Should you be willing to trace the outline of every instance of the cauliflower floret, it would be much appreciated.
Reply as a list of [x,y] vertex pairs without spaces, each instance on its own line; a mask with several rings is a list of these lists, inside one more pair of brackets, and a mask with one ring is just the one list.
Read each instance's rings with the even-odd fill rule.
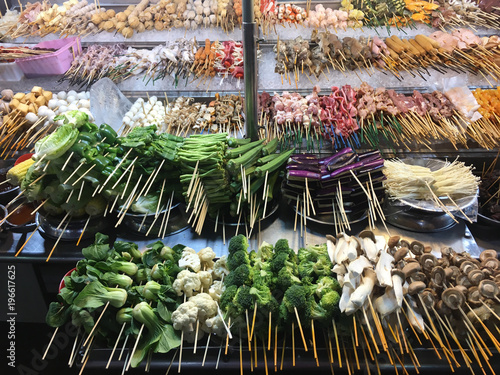
[[227,255],[224,255],[215,262],[213,269],[214,276],[220,279],[221,279],[229,274],[229,271],[226,264],[227,259]]
[[205,270],[212,269],[214,265],[214,261],[213,260],[216,256],[215,252],[209,247],[208,247],[201,249],[198,253],[198,255],[200,259],[201,264],[201,268]]
[[197,319],[198,313],[198,309],[197,304],[191,301],[187,301],[187,302],[180,304],[176,310],[172,314],[172,318],[173,328],[177,330],[191,331],[195,328],[193,326]]
[[208,291],[210,287],[212,284],[212,272],[210,271],[199,271],[198,274],[202,287],[203,290]]
[[217,315],[213,317],[206,320],[205,322],[201,327],[202,330],[208,333],[212,333],[217,335],[220,336],[225,336],[226,332],[224,325],[220,316],[221,315]]
[[181,258],[178,263],[178,264],[180,268],[185,268],[189,267],[190,268],[195,272],[196,272],[200,271],[201,267],[200,259],[198,255],[196,253],[194,249],[187,247],[185,247],[182,252]]
[[187,297],[191,297],[194,292],[200,291],[201,287],[201,283],[200,278],[197,273],[192,272],[188,270],[184,270],[179,272],[176,279],[172,285],[173,288],[176,292],[178,296],[181,296],[184,292]]
[[219,301],[222,294],[225,290],[225,287],[222,281],[218,280],[217,280],[213,282],[209,289],[209,293],[212,298],[216,301]]
[[189,301],[195,303],[198,309],[198,320],[203,323],[205,320],[214,316],[217,314],[217,304],[208,293],[200,293],[190,298]]

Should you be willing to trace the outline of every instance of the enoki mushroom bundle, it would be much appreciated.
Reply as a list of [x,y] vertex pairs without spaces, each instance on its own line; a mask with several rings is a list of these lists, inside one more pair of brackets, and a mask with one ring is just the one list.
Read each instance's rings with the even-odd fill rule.
[[455,161],[451,162],[446,162],[443,167],[433,170],[428,167],[407,164],[400,160],[386,160],[384,164],[384,173],[387,178],[384,184],[387,191],[391,198],[398,199],[435,200],[435,197],[457,199],[475,195],[477,191],[480,180],[480,178],[473,175],[471,166],[467,166],[462,162]]

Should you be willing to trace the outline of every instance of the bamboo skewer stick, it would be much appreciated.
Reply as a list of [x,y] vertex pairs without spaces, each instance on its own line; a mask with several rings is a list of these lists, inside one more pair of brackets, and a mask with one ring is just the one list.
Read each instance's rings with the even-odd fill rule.
[[54,339],[59,329],[59,327],[57,327],[54,331],[54,332],[50,340],[44,353],[42,357],[42,360],[44,360],[47,354]]

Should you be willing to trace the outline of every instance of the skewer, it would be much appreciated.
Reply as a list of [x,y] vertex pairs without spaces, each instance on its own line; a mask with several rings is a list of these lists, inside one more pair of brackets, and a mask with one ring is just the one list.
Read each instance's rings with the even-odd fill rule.
[[247,331],[248,343],[249,351],[253,350],[252,349],[250,334],[249,318],[248,313],[248,309],[245,310],[246,324]]
[[332,319],[332,324],[333,326],[336,343],[336,346],[338,355],[339,367],[342,368],[342,362],[340,348],[337,331],[335,319]]
[[16,253],[15,256],[16,258],[21,252],[32,237],[37,231],[39,228],[41,224],[40,222],[34,230],[21,247]]
[[305,351],[307,352],[308,350],[307,344],[305,338],[302,327],[300,319],[297,308],[295,306],[294,308],[295,313],[297,320],[297,321],[301,335],[301,336],[304,346]]
[[294,325],[294,321],[292,321],[292,364],[294,368],[295,366],[295,337],[294,333],[295,329]]
[[52,255],[59,242],[63,235],[68,225],[71,220],[71,217],[65,225],[64,228],[61,232],[49,254],[46,260],[46,262],[48,262]]
[[264,340],[262,340],[262,345],[264,358],[264,362],[265,374],[268,375],[268,371],[267,358],[267,353],[266,353]]
[[47,354],[54,339],[59,329],[59,327],[57,327],[54,331],[54,332],[50,340],[44,353],[42,357],[42,360],[44,360]]
[[252,325],[250,335],[250,340],[252,339],[254,331],[256,317],[257,311],[257,302],[255,302],[254,307],[253,317],[252,321]]
[[210,341],[211,334],[208,334],[207,343],[205,349],[202,363],[202,367],[204,367],[207,354]]
[[126,325],[126,323],[125,321],[122,325],[121,329],[118,336],[111,353],[108,361],[105,368],[108,369],[114,354],[120,339]]

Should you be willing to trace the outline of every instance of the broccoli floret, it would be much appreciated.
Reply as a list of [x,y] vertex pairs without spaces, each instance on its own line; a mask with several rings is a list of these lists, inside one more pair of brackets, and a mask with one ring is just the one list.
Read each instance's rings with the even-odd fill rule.
[[320,304],[322,308],[331,313],[331,315],[338,314],[340,310],[339,309],[340,294],[336,291],[330,291],[322,296],[321,301],[320,299]]
[[228,248],[229,254],[233,254],[234,253],[241,250],[247,252],[247,250],[249,246],[247,238],[243,235],[241,234],[239,235],[234,237],[230,240]]
[[246,283],[251,282],[253,273],[251,269],[248,264],[242,264],[228,274],[224,280],[224,284],[228,287],[232,285],[241,286]]
[[284,253],[288,254],[291,252],[293,252],[294,251],[290,249],[288,242],[289,241],[285,239],[281,239],[277,241],[274,248],[274,252],[277,253]]
[[254,301],[253,296],[250,292],[251,288],[248,286],[244,285],[240,287],[239,287],[237,292],[233,301],[237,310],[238,314],[241,314],[245,312],[245,310],[253,309],[254,305]]
[[225,311],[226,310],[232,305],[233,301],[234,298],[238,290],[238,288],[236,285],[232,285],[228,287],[227,286],[224,292],[222,293],[219,304],[220,304],[220,308]]
[[256,262],[258,257],[257,256],[257,252],[256,254],[255,250],[252,250],[249,255],[249,257],[250,263],[252,267],[254,266]]
[[260,271],[255,269],[253,277],[253,282],[254,286],[264,285],[265,286],[270,287],[274,284],[273,279],[273,275],[269,270],[261,269]]
[[298,257],[298,261],[302,263],[302,262],[309,261],[309,251],[305,248],[300,248],[298,251],[297,255]]
[[328,256],[328,255],[324,256],[320,256],[314,264],[313,267],[315,275],[319,277],[320,276],[324,276],[331,275],[331,270],[333,266]]
[[330,276],[323,276],[321,277],[320,277],[316,286],[315,294],[320,298],[325,294],[331,291],[333,291],[340,292],[342,288],[341,288],[339,283],[338,282],[334,277]]
[[290,259],[289,258],[288,254],[284,253],[275,253],[272,258],[270,262],[270,267],[271,271],[277,274],[281,269],[285,267],[289,269],[292,273],[296,274],[297,272],[296,264]]
[[309,252],[308,259],[310,261],[317,261],[320,257],[324,256],[328,257],[328,252],[326,243],[321,245],[308,245],[306,250]]
[[288,321],[290,317],[290,314],[284,302],[283,302],[279,305],[278,314],[278,325],[280,326],[284,326]]
[[226,264],[227,268],[231,271],[235,270],[237,267],[243,264],[249,265],[250,264],[250,260],[247,252],[245,251],[236,251],[228,256]]
[[308,279],[308,278],[312,281],[314,278],[315,273],[314,270],[314,263],[306,260],[299,262],[298,268],[298,272],[301,279]]
[[288,289],[290,286],[301,283],[301,279],[300,279],[292,273],[285,267],[279,271],[277,276],[275,280],[276,288],[277,288],[284,291]]
[[273,246],[270,244],[264,241],[259,248],[257,254],[258,258],[260,258],[263,262],[267,261],[271,259],[273,254]]
[[263,285],[259,285],[257,286],[252,286],[250,289],[250,293],[254,298],[255,302],[256,301],[259,308],[265,307],[270,303],[271,299],[271,292],[269,288],[267,286]]
[[325,309],[322,305],[317,303],[314,299],[315,298],[311,298],[311,302],[310,315],[312,319],[317,320],[323,322],[329,321],[331,319],[332,315],[332,311],[330,310]]
[[293,312],[296,307],[299,311],[308,309],[308,301],[309,295],[308,290],[306,287],[299,285],[293,285],[286,290],[283,300],[289,312]]

